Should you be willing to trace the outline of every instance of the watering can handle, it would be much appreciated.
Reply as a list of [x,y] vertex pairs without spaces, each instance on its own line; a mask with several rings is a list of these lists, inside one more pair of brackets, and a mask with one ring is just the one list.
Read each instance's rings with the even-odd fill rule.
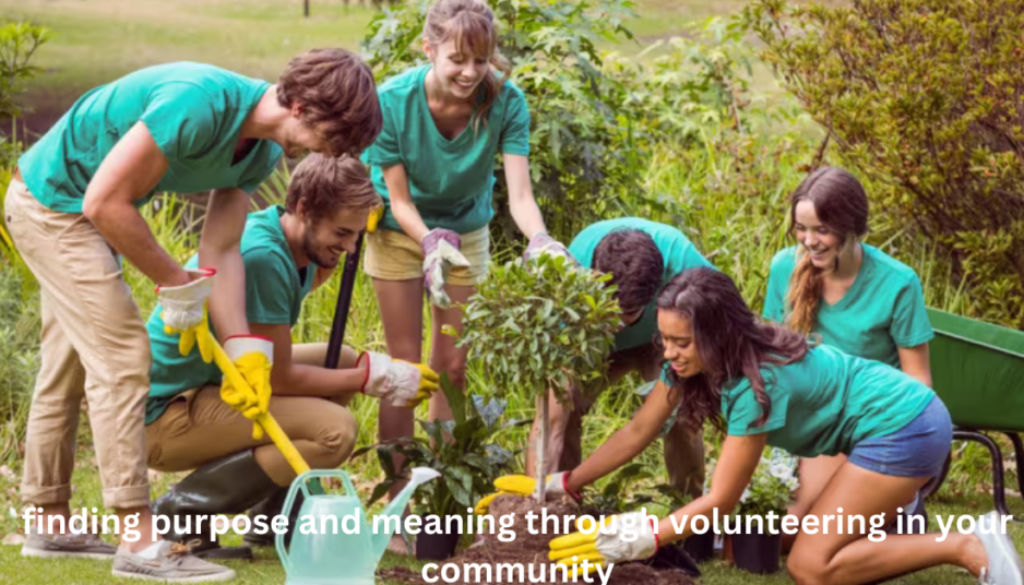
[[[308,486],[310,479],[328,477],[339,477],[348,495],[354,496],[358,495],[347,473],[340,469],[317,469],[303,472],[292,483],[287,494],[281,513],[287,518],[291,517],[291,513],[298,491],[301,489],[305,498],[311,498],[311,493]],[[291,572],[291,560],[284,544],[285,533],[276,533],[275,538],[276,548],[286,571]],[[301,523],[301,518],[296,517],[296,524]],[[297,530],[297,526],[288,528]]]

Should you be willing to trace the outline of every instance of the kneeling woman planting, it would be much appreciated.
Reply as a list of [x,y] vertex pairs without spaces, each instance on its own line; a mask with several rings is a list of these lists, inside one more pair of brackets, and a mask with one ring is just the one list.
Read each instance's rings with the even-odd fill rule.
[[[696,268],[682,272],[665,286],[658,298],[658,326],[667,364],[659,383],[636,417],[576,469],[550,478],[552,488],[574,493],[631,460],[656,439],[677,403],[682,402],[679,416],[693,427],[710,418],[726,435],[709,492],[672,514],[678,519],[729,513],[736,507],[757,466],[766,443],[805,457],[842,454],[848,457],[824,489],[809,513],[818,517],[835,514],[892,517],[929,478],[938,474],[951,445],[951,421],[945,406],[929,387],[889,365],[848,355],[827,346],[810,347],[804,336],[776,324],[761,321],[749,310],[729,276],[713,270]],[[1021,585],[1021,561],[1008,537],[999,531],[1001,520],[992,513],[981,524],[977,534],[951,534],[940,543],[934,535],[893,535],[882,541],[870,541],[865,534],[799,533],[788,560],[789,572],[797,583],[833,585],[867,583],[942,564],[963,566],[988,584]],[[652,521],[638,539],[625,543],[612,528],[558,537],[551,542],[551,559],[570,564],[639,560],[653,555],[658,546],[690,536],[690,523],[678,534],[668,516],[655,528]]]

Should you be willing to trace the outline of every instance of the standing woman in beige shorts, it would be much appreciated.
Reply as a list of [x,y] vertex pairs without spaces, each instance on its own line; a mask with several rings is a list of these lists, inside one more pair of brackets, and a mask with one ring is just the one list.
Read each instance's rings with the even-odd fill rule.
[[[461,311],[457,304],[466,302],[486,272],[489,259],[488,225],[494,214],[492,207],[495,155],[502,153],[511,212],[519,228],[529,237],[528,257],[545,252],[568,255],[564,246],[548,236],[531,188],[528,165],[530,116],[524,95],[509,79],[510,64],[497,52],[497,37],[492,10],[481,0],[439,0],[430,7],[425,25],[423,46],[430,63],[404,71],[377,88],[385,124],[376,142],[363,154],[376,188],[384,199],[386,210],[377,230],[368,236],[365,270],[374,280],[389,354],[398,359],[419,363],[422,352],[424,290],[432,302],[432,351],[428,365],[439,373],[446,373],[453,384],[464,389],[467,350],[455,348],[455,340],[440,333],[445,324],[461,330]],[[380,438],[384,441],[414,434],[413,412],[380,404]],[[440,392],[430,400],[430,419],[451,419],[450,409]]]

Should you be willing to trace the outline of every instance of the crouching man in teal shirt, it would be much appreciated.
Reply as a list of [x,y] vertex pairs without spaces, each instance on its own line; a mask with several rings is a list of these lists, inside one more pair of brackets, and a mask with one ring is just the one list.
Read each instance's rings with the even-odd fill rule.
[[[337,369],[325,369],[326,344],[292,345],[292,328],[298,320],[304,298],[331,275],[343,253],[353,253],[358,235],[365,229],[370,211],[382,204],[363,165],[356,158],[310,155],[294,170],[285,208],[276,205],[249,215],[241,241],[241,253],[245,266],[245,306],[250,332],[273,343],[271,413],[312,468],[336,468],[348,458],[357,437],[357,421],[345,406],[352,396],[361,392],[384,400],[393,406],[413,407],[437,388],[437,376],[428,367],[394,360],[383,354],[344,349]],[[254,438],[252,422],[221,400],[221,374],[215,364],[205,363],[197,350],[182,357],[176,336],[166,334],[159,307],[147,323],[153,358],[151,374],[152,385],[146,407],[147,454],[149,467],[167,472],[199,468],[154,503],[155,513],[178,518],[183,528],[185,517],[241,513],[262,502],[259,514],[278,514],[282,497],[296,475],[269,437]],[[234,558],[251,556],[249,549],[226,549],[209,540],[208,531],[196,531],[194,521],[191,533],[172,532],[167,539],[189,542],[200,539],[191,552],[203,557]]]
[[[584,267],[613,275],[610,283],[618,286],[616,296],[621,308],[624,327],[616,334],[612,352],[607,358],[609,379],[613,383],[634,370],[648,383],[656,380],[660,372],[661,352],[656,345],[657,324],[656,295],[661,286],[682,271],[696,267],[711,267],[684,234],[676,228],[640,218],[623,218],[598,222],[582,230],[569,246],[569,253]],[[553,396],[550,402],[551,430],[545,461],[548,472],[572,469],[582,461],[582,419],[597,398],[595,394],[584,395],[578,388],[572,388],[573,405],[561,405]],[[664,442],[665,460],[670,482],[681,494],[702,495],[704,483],[704,454],[702,433],[687,430],[682,424],[674,424]],[[532,430],[527,455],[527,469],[531,474],[535,464],[534,444],[540,428],[537,420]]]

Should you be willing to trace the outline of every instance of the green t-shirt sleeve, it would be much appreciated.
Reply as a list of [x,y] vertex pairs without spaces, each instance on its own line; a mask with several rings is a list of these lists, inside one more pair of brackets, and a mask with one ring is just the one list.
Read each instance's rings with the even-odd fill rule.
[[140,118],[147,128],[158,147],[169,160],[180,160],[206,153],[210,147],[216,133],[218,120],[213,102],[203,89],[186,83],[169,83],[156,87],[148,97],[147,105]]
[[288,261],[283,257],[281,251],[261,246],[249,248],[243,255],[246,273],[246,312],[248,321],[270,325],[291,324],[291,309],[296,288],[289,280],[298,276],[289,273]]
[[380,98],[382,113],[382,128],[377,138],[365,152],[363,158],[364,163],[372,166],[387,167],[402,163],[401,151],[396,130],[396,123],[394,119],[394,106],[390,105],[387,97],[391,94],[382,94]]
[[749,379],[743,378],[735,387],[728,391],[728,396],[723,398],[723,416],[727,423],[727,434],[737,436],[746,436],[767,433],[785,427],[787,419],[788,394],[777,387],[770,372],[762,370],[762,374],[765,378],[766,390],[771,399],[771,407],[768,419],[762,426],[753,426],[763,413],[763,407],[756,401],[756,396]]
[[530,150],[529,139],[530,117],[527,101],[521,91],[513,87],[508,96],[500,141],[501,153],[528,156]]
[[929,341],[935,336],[924,304],[922,286],[915,273],[897,294],[890,331],[892,337],[897,346],[907,348],[916,346]]

